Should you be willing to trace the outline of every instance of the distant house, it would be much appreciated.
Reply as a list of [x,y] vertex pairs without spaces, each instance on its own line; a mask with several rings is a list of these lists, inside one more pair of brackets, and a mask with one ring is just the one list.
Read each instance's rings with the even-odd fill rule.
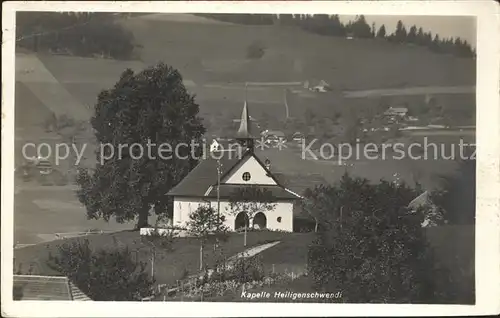
[[323,93],[331,90],[330,86],[326,81],[322,80],[320,80],[316,85],[312,84],[308,81],[307,80],[304,84],[304,88],[309,89],[310,91]]
[[13,300],[20,300],[41,301],[45,300],[66,301],[91,301],[91,299],[86,295],[66,277],[62,276],[49,276],[27,275],[13,275]]
[[302,142],[305,138],[304,134],[300,132],[295,132],[292,136],[292,138],[293,140],[298,142]]
[[410,202],[408,206],[409,210],[415,211],[420,208],[425,208],[427,213],[425,218],[422,224],[422,227],[426,227],[437,226],[437,222],[442,218],[439,207],[436,206],[432,200],[431,195],[429,191],[425,191]]
[[408,112],[408,108],[404,107],[389,107],[384,113],[384,115],[392,117],[404,117],[406,116]]
[[228,138],[224,139],[218,138],[214,138],[211,142],[208,151],[210,153],[214,152],[229,151],[235,151],[239,154],[240,153],[242,153],[243,149],[239,143],[236,140]]
[[280,139],[285,140],[286,138],[286,136],[284,132],[280,131],[268,131],[266,135],[266,139],[270,140],[271,141],[279,141]]

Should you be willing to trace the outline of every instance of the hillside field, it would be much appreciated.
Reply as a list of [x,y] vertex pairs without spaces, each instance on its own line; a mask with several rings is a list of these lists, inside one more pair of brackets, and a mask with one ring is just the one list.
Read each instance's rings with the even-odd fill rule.
[[[287,95],[291,117],[302,117],[306,108],[311,108],[320,115],[329,114],[340,108],[356,105],[368,106],[379,102],[375,99],[344,99],[341,92],[370,89],[424,86],[452,86],[475,85],[475,60],[436,54],[420,47],[392,44],[385,41],[371,40],[348,40],[343,38],[314,35],[293,27],[277,26],[249,26],[226,23],[209,23],[196,19],[151,18],[147,14],[121,20],[124,27],[132,31],[138,44],[141,61],[121,61],[63,56],[36,55],[42,64],[58,83],[45,83],[38,77],[34,86],[46,85],[46,91],[55,85],[60,85],[81,104],[92,110],[100,91],[111,87],[118,79],[121,72],[128,68],[138,71],[161,61],[173,66],[181,72],[190,91],[195,94],[202,117],[209,117],[220,111],[230,118],[238,116],[245,96],[243,82],[297,82],[326,80],[335,91],[327,96],[292,94]],[[252,103],[251,112],[257,117],[264,113],[270,116],[285,118],[284,87],[267,87],[263,88],[249,88],[247,94],[248,102]],[[16,94],[16,108],[24,107],[17,114],[16,127],[30,127],[37,126],[46,113],[43,107],[30,108],[30,104],[40,104],[29,92]],[[246,55],[248,46],[258,42],[266,49],[262,59],[248,59]],[[389,99],[399,104],[409,103],[417,105],[423,101],[424,96],[404,97],[402,103],[396,98]],[[459,94],[458,102],[469,107],[475,107],[463,99]],[[18,72],[24,66],[15,64]],[[50,109],[50,102],[45,101],[45,106]],[[25,117],[33,117],[28,122]],[[21,87],[15,90],[25,90]]]
[[[279,26],[249,26],[224,23],[206,24],[151,20],[139,18],[123,20],[124,25],[133,32],[136,39],[143,47],[140,53],[141,59],[147,64],[164,61],[178,68],[186,77],[201,80],[225,82],[266,81],[284,81],[325,80],[333,86],[342,90],[353,90],[409,86],[456,85],[475,85],[475,60],[435,54],[421,47],[389,44],[385,41],[371,40],[348,40],[343,38],[314,35],[293,27]],[[246,59],[247,47],[254,43],[261,43],[265,50],[264,56],[257,60]]]

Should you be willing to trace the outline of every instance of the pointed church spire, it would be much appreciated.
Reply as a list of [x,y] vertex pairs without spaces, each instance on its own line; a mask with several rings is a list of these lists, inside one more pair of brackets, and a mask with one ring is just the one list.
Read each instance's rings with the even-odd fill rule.
[[250,117],[248,111],[248,105],[246,100],[245,100],[241,116],[240,125],[240,126],[237,133],[237,137],[240,138],[248,138],[251,136],[250,129],[251,131],[250,124]]
[[241,144],[246,146],[248,149],[253,151],[253,139],[251,131],[251,121],[248,109],[247,96],[247,84],[245,84],[245,100],[241,116],[240,126],[237,132],[237,139]]

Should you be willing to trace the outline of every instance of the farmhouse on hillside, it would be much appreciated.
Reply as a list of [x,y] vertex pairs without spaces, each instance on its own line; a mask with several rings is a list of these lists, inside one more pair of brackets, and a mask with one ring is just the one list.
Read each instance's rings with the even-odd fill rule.
[[384,114],[387,116],[394,117],[396,116],[400,117],[404,117],[406,116],[408,112],[408,108],[404,107],[389,107],[385,112]]
[[[263,162],[255,153],[254,144],[255,138],[251,132],[251,123],[247,103],[245,102],[238,131],[235,139],[238,145],[229,147],[213,147],[208,155],[177,185],[166,195],[173,196],[173,226],[184,227],[189,219],[190,213],[195,211],[200,205],[209,205],[216,211],[225,217],[225,225],[232,230],[237,230],[246,226],[255,228],[286,231],[292,232],[294,227],[293,221],[294,205],[302,197],[284,186],[270,170],[270,162]],[[231,209],[231,198],[237,189],[254,188],[260,189],[272,195],[274,207],[270,210],[258,211],[252,215],[248,215],[247,211],[235,211]]]

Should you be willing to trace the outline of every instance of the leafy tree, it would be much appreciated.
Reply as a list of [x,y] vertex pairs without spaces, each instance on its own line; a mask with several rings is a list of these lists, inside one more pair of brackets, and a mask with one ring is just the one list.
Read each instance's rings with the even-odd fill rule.
[[361,38],[371,38],[372,36],[372,32],[370,26],[366,21],[364,15],[360,15],[356,20],[356,21],[351,24],[350,29],[354,36]]
[[333,15],[335,16],[331,17],[331,34],[334,36],[344,36],[346,35],[346,31],[345,27],[340,20],[339,16],[337,15]]
[[379,29],[376,36],[378,38],[385,38],[386,36],[386,29],[384,24],[382,24],[382,25]]
[[269,190],[260,188],[254,185],[250,185],[234,190],[229,199],[229,205],[230,213],[237,215],[242,212],[244,215],[245,220],[244,233],[244,246],[246,246],[247,234],[247,223],[251,225],[256,214],[260,212],[272,211],[276,205],[276,201],[272,194]]
[[304,113],[304,118],[306,125],[310,126],[315,124],[315,122],[316,118],[317,118],[315,113],[309,108],[307,108]]
[[200,242],[200,270],[203,270],[204,265],[203,262],[203,253],[205,244],[211,239],[217,240],[224,239],[229,229],[224,225],[225,219],[225,215],[219,215],[212,207],[205,205],[201,205],[189,215],[189,220],[186,226],[188,234],[198,238]]
[[279,17],[280,23],[283,25],[295,25],[296,23],[296,19],[293,14],[280,14]]
[[417,28],[414,24],[410,29],[407,36],[407,41],[410,43],[412,43],[416,44],[417,42]]
[[401,20],[400,19],[397,23],[396,29],[394,33],[394,40],[398,43],[402,43],[406,42],[407,36],[407,32],[405,27]]
[[304,193],[304,200],[301,201],[302,209],[308,213],[315,221],[315,227],[314,231],[318,233],[319,223],[323,213],[328,212],[323,210],[323,208],[330,206],[328,200],[332,200],[336,198],[332,193],[335,189],[328,185],[319,185],[311,189],[306,189]]
[[329,189],[328,194],[332,199],[320,201],[325,205],[322,209],[330,212],[322,214],[321,226],[315,241],[309,250],[309,268],[317,290],[332,292],[342,290],[344,302],[381,303],[427,303],[439,301],[449,301],[453,295],[451,291],[439,289],[447,286],[449,272],[435,267],[433,252],[426,242],[421,226],[425,214],[420,211],[411,212],[405,207],[416,195],[415,191],[404,184],[398,185],[392,182],[382,181],[378,184],[369,184],[367,179],[353,178],[345,174],[339,185]]
[[138,262],[134,259],[133,253],[127,247],[114,250],[107,250],[103,249],[95,251],[91,249],[88,240],[84,240],[61,244],[58,248],[58,256],[49,255],[48,265],[66,276],[91,299],[97,301],[137,301],[149,296],[153,293],[154,281],[146,270],[146,263]]
[[476,199],[476,162],[475,158],[471,158],[472,154],[472,149],[464,152],[465,158],[459,160],[458,168],[456,172],[450,175],[441,176],[441,190],[435,191],[432,195],[433,202],[445,211],[445,218],[448,222],[448,224],[471,225],[475,224],[475,219],[476,211],[475,207]]
[[418,45],[425,45],[426,40],[425,39],[425,35],[421,26],[420,28],[419,26],[416,38],[416,41]]
[[432,34],[431,32],[428,32],[424,33],[424,45],[429,48],[431,48],[433,40]]
[[463,57],[475,57],[475,52],[467,41],[465,40],[462,41],[459,37],[455,40],[456,52],[455,52],[458,56]]
[[307,20],[308,22],[306,25],[307,29],[310,31],[320,35],[331,35],[335,31],[331,27],[333,23],[332,22],[328,15],[324,14],[317,14]]
[[[199,107],[183,85],[180,73],[171,67],[161,63],[136,74],[130,69],[125,71],[113,88],[100,93],[91,122],[98,143],[102,145],[96,154],[96,166],[93,173],[82,169],[77,176],[77,197],[86,206],[88,218],[109,220],[113,215],[118,222],[124,222],[137,218],[137,227],[145,227],[148,223],[149,210],[154,207],[155,213],[159,215],[166,212],[166,207],[170,205],[165,193],[180,181],[196,164],[201,152],[200,141],[205,130],[198,115]],[[143,150],[142,155],[139,148],[126,148],[133,144],[140,144]],[[193,148],[178,146],[184,144],[190,145],[193,141]],[[165,145],[169,146],[170,151],[165,151]]]
[[441,40],[438,34],[437,33],[431,43],[431,47],[430,45],[431,50],[435,51],[436,52],[441,52],[441,47],[442,45]]
[[343,137],[345,142],[350,144],[353,145],[357,142],[357,140],[360,136],[361,120],[354,110],[352,111],[347,114],[349,115],[344,118],[344,124],[345,128]]

